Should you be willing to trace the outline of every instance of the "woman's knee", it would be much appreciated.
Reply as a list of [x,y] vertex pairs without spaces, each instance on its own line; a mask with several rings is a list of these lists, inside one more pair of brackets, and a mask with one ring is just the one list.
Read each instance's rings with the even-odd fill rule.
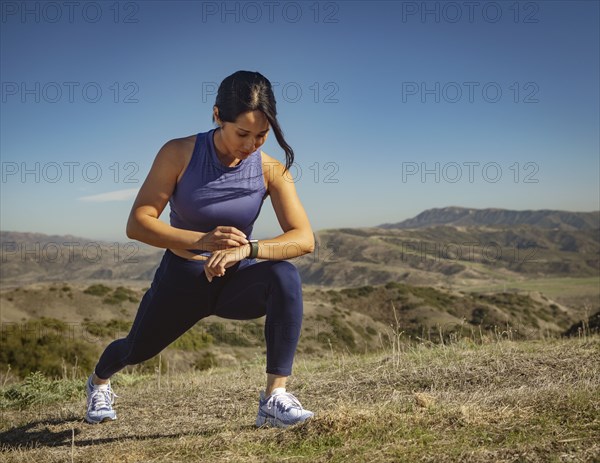
[[293,290],[297,290],[301,291],[301,279],[297,268],[291,263],[287,261],[273,261],[270,270],[271,282],[277,286],[288,291]]

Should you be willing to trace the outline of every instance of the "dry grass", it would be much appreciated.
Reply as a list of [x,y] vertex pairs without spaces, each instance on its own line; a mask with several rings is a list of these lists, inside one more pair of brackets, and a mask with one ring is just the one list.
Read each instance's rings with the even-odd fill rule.
[[168,462],[342,461],[347,462],[591,462],[600,460],[600,345],[600,336],[577,339],[518,342],[503,340],[476,343],[466,340],[444,345],[398,346],[387,354],[352,356],[333,354],[329,359],[312,360],[299,355],[289,387],[316,416],[311,422],[286,430],[254,428],[258,391],[262,386],[264,365],[259,361],[234,369],[215,369],[199,373],[161,378],[160,389],[156,377],[135,378],[122,376],[116,382],[118,421],[97,426],[83,423],[84,398],[21,410],[5,409],[0,427],[1,462],[67,462],[71,461]]

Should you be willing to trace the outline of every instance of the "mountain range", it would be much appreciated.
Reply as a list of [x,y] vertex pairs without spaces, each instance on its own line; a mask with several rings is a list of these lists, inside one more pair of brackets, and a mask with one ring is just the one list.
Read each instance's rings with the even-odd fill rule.
[[396,223],[387,223],[379,225],[378,228],[393,229],[400,229],[423,228],[441,225],[452,226],[512,226],[527,225],[545,229],[557,229],[569,231],[574,230],[598,230],[600,226],[600,211],[588,212],[574,212],[555,210],[509,210],[494,208],[479,209],[456,207],[447,207],[429,209],[419,214],[413,218]]

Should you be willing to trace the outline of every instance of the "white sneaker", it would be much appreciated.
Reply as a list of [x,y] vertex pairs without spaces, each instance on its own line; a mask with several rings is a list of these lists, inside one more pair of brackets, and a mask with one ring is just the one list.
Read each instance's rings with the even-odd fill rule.
[[304,409],[296,397],[290,393],[286,392],[285,388],[276,388],[269,397],[265,397],[264,391],[260,391],[259,406],[256,422],[256,426],[259,427],[266,425],[283,428],[299,423],[303,422],[314,416],[313,412]]
[[87,411],[84,419],[89,423],[95,424],[107,421],[117,420],[116,412],[112,407],[114,402],[114,398],[118,397],[111,389],[110,383],[102,385],[94,385],[92,381],[92,376],[90,376],[86,384],[87,396]]

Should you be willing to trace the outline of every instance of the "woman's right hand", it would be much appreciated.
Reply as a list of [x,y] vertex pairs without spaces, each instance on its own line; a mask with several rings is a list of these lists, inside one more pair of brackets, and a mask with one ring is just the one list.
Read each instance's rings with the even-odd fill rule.
[[215,229],[207,233],[198,241],[196,249],[207,251],[213,251],[227,249],[242,246],[248,243],[246,236],[243,232],[236,228],[231,226],[217,226]]

